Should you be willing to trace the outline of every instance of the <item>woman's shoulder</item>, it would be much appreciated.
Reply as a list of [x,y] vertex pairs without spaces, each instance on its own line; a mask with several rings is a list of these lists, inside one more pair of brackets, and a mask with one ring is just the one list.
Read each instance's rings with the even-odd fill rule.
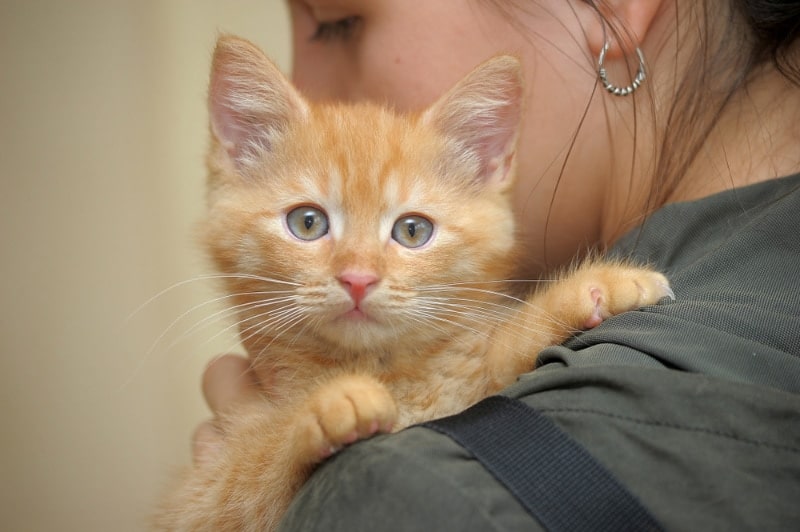
[[553,363],[570,366],[613,364],[677,369],[740,382],[767,386],[800,394],[800,291],[797,280],[800,269],[800,231],[796,230],[800,201],[800,176],[793,176],[722,193],[694,202],[670,205],[653,214],[643,227],[627,236],[612,250],[612,254],[651,264],[668,276],[677,300],[613,317],[595,329],[582,334],[562,346],[546,350],[540,357],[540,364]]
[[433,530],[466,532],[491,530],[524,531],[543,530],[538,524],[494,477],[462,447],[443,435],[423,427],[413,427],[396,434],[376,437],[349,447],[319,468],[298,495],[283,520],[280,530],[324,531],[328,532],[362,530],[402,531]]
[[772,249],[773,239],[765,240],[757,238],[759,234],[769,233],[778,237],[782,240],[800,242],[800,233],[793,230],[796,223],[796,214],[800,205],[800,173],[718,193],[698,200],[669,204],[649,216],[642,225],[625,235],[610,251],[611,255],[629,257],[650,263],[663,270],[675,270],[693,263],[710,254],[726,247],[735,250],[737,245],[744,242],[761,249]]
[[[629,367],[598,366],[568,370],[549,368],[528,375],[506,392],[554,422],[626,487],[666,529],[725,529],[730,527],[783,529],[800,518],[798,475],[800,471],[800,428],[795,421],[800,396],[688,373]],[[424,530],[516,530],[535,531],[543,528],[508,489],[466,449],[442,433],[417,426],[389,436],[380,436],[351,446],[318,469],[295,499],[280,530],[327,531],[372,530],[401,531]],[[604,508],[586,508],[580,498],[563,492],[561,504],[588,519]],[[532,473],[530,483],[538,484],[537,475],[581,475],[581,469],[550,470]],[[485,431],[499,430],[490,417],[485,417]],[[533,433],[526,441],[533,448],[541,443]],[[524,453],[519,468],[526,467]]]

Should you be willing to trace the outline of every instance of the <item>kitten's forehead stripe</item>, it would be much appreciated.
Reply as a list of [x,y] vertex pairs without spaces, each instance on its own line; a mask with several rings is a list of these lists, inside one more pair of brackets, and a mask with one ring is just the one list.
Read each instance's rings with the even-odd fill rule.
[[299,197],[312,196],[325,197],[329,194],[329,190],[327,190],[326,182],[308,173],[303,173],[298,180],[296,189]]
[[319,181],[325,184],[325,192],[319,196],[325,199],[324,206],[328,212],[330,219],[330,229],[334,238],[341,239],[346,229],[344,225],[345,216],[342,208],[343,194],[343,176],[338,165],[329,165],[324,175],[320,177]]
[[[407,134],[408,122],[397,118],[389,111],[365,105],[361,110],[345,117],[333,110],[323,108],[316,116],[320,123],[317,131],[326,131],[326,135],[319,140],[321,147],[333,160],[326,174],[327,196],[333,202],[341,205],[344,211],[363,215],[381,216],[388,209],[405,202],[409,192],[408,165],[409,158],[402,148],[403,140]],[[379,222],[373,218],[372,223]]]

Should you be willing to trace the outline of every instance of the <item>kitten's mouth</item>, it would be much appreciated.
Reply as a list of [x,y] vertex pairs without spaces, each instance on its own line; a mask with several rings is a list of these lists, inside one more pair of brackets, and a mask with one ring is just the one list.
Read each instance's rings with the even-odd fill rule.
[[352,309],[343,314],[341,317],[347,320],[358,321],[371,321],[371,319],[363,310],[356,306]]

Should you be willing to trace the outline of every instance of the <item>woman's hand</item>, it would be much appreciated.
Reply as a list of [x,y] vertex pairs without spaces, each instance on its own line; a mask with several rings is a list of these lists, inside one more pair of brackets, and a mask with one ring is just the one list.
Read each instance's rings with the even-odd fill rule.
[[198,426],[193,435],[192,448],[193,459],[195,463],[204,463],[214,459],[224,443],[223,435],[216,421],[219,414],[227,410],[233,405],[257,399],[258,395],[258,382],[255,375],[252,371],[250,360],[240,355],[227,354],[216,358],[209,363],[203,375],[202,388],[205,399],[215,417],[205,421]]

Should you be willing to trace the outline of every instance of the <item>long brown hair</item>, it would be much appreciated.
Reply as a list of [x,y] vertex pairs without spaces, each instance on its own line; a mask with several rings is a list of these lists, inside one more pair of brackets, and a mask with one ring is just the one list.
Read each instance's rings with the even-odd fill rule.
[[688,22],[685,27],[696,27],[699,36],[697,48],[690,57],[683,76],[679,79],[674,97],[663,125],[663,135],[658,150],[654,181],[658,188],[651,197],[652,205],[660,206],[674,190],[702,148],[704,141],[717,123],[726,107],[762,67],[771,63],[789,80],[800,87],[800,66],[791,49],[800,31],[800,2],[773,0],[731,0],[727,3],[697,1],[683,13],[677,13]]
[[[800,61],[794,45],[800,35],[800,0],[744,0],[714,1],[698,0],[675,5],[676,15],[685,31],[696,30],[698,38],[693,41],[677,37],[679,48],[686,42],[698,42],[695,50],[674,50],[688,55],[688,64],[682,73],[675,71],[676,81],[674,96],[657,128],[661,132],[654,147],[653,185],[647,207],[649,212],[663,205],[679,185],[687,170],[695,160],[711,130],[716,126],[725,109],[762,67],[772,65],[789,80],[800,88]],[[631,70],[635,70],[637,62],[630,33],[622,21],[612,15],[614,11],[607,0],[581,0],[594,8],[604,23],[609,39],[621,43]],[[512,22],[518,31],[524,31],[517,12],[531,9],[530,0],[484,0],[490,3]],[[573,140],[577,138],[582,122],[578,124]],[[638,112],[634,101],[634,118]],[[653,105],[652,101],[644,101],[645,105]]]

